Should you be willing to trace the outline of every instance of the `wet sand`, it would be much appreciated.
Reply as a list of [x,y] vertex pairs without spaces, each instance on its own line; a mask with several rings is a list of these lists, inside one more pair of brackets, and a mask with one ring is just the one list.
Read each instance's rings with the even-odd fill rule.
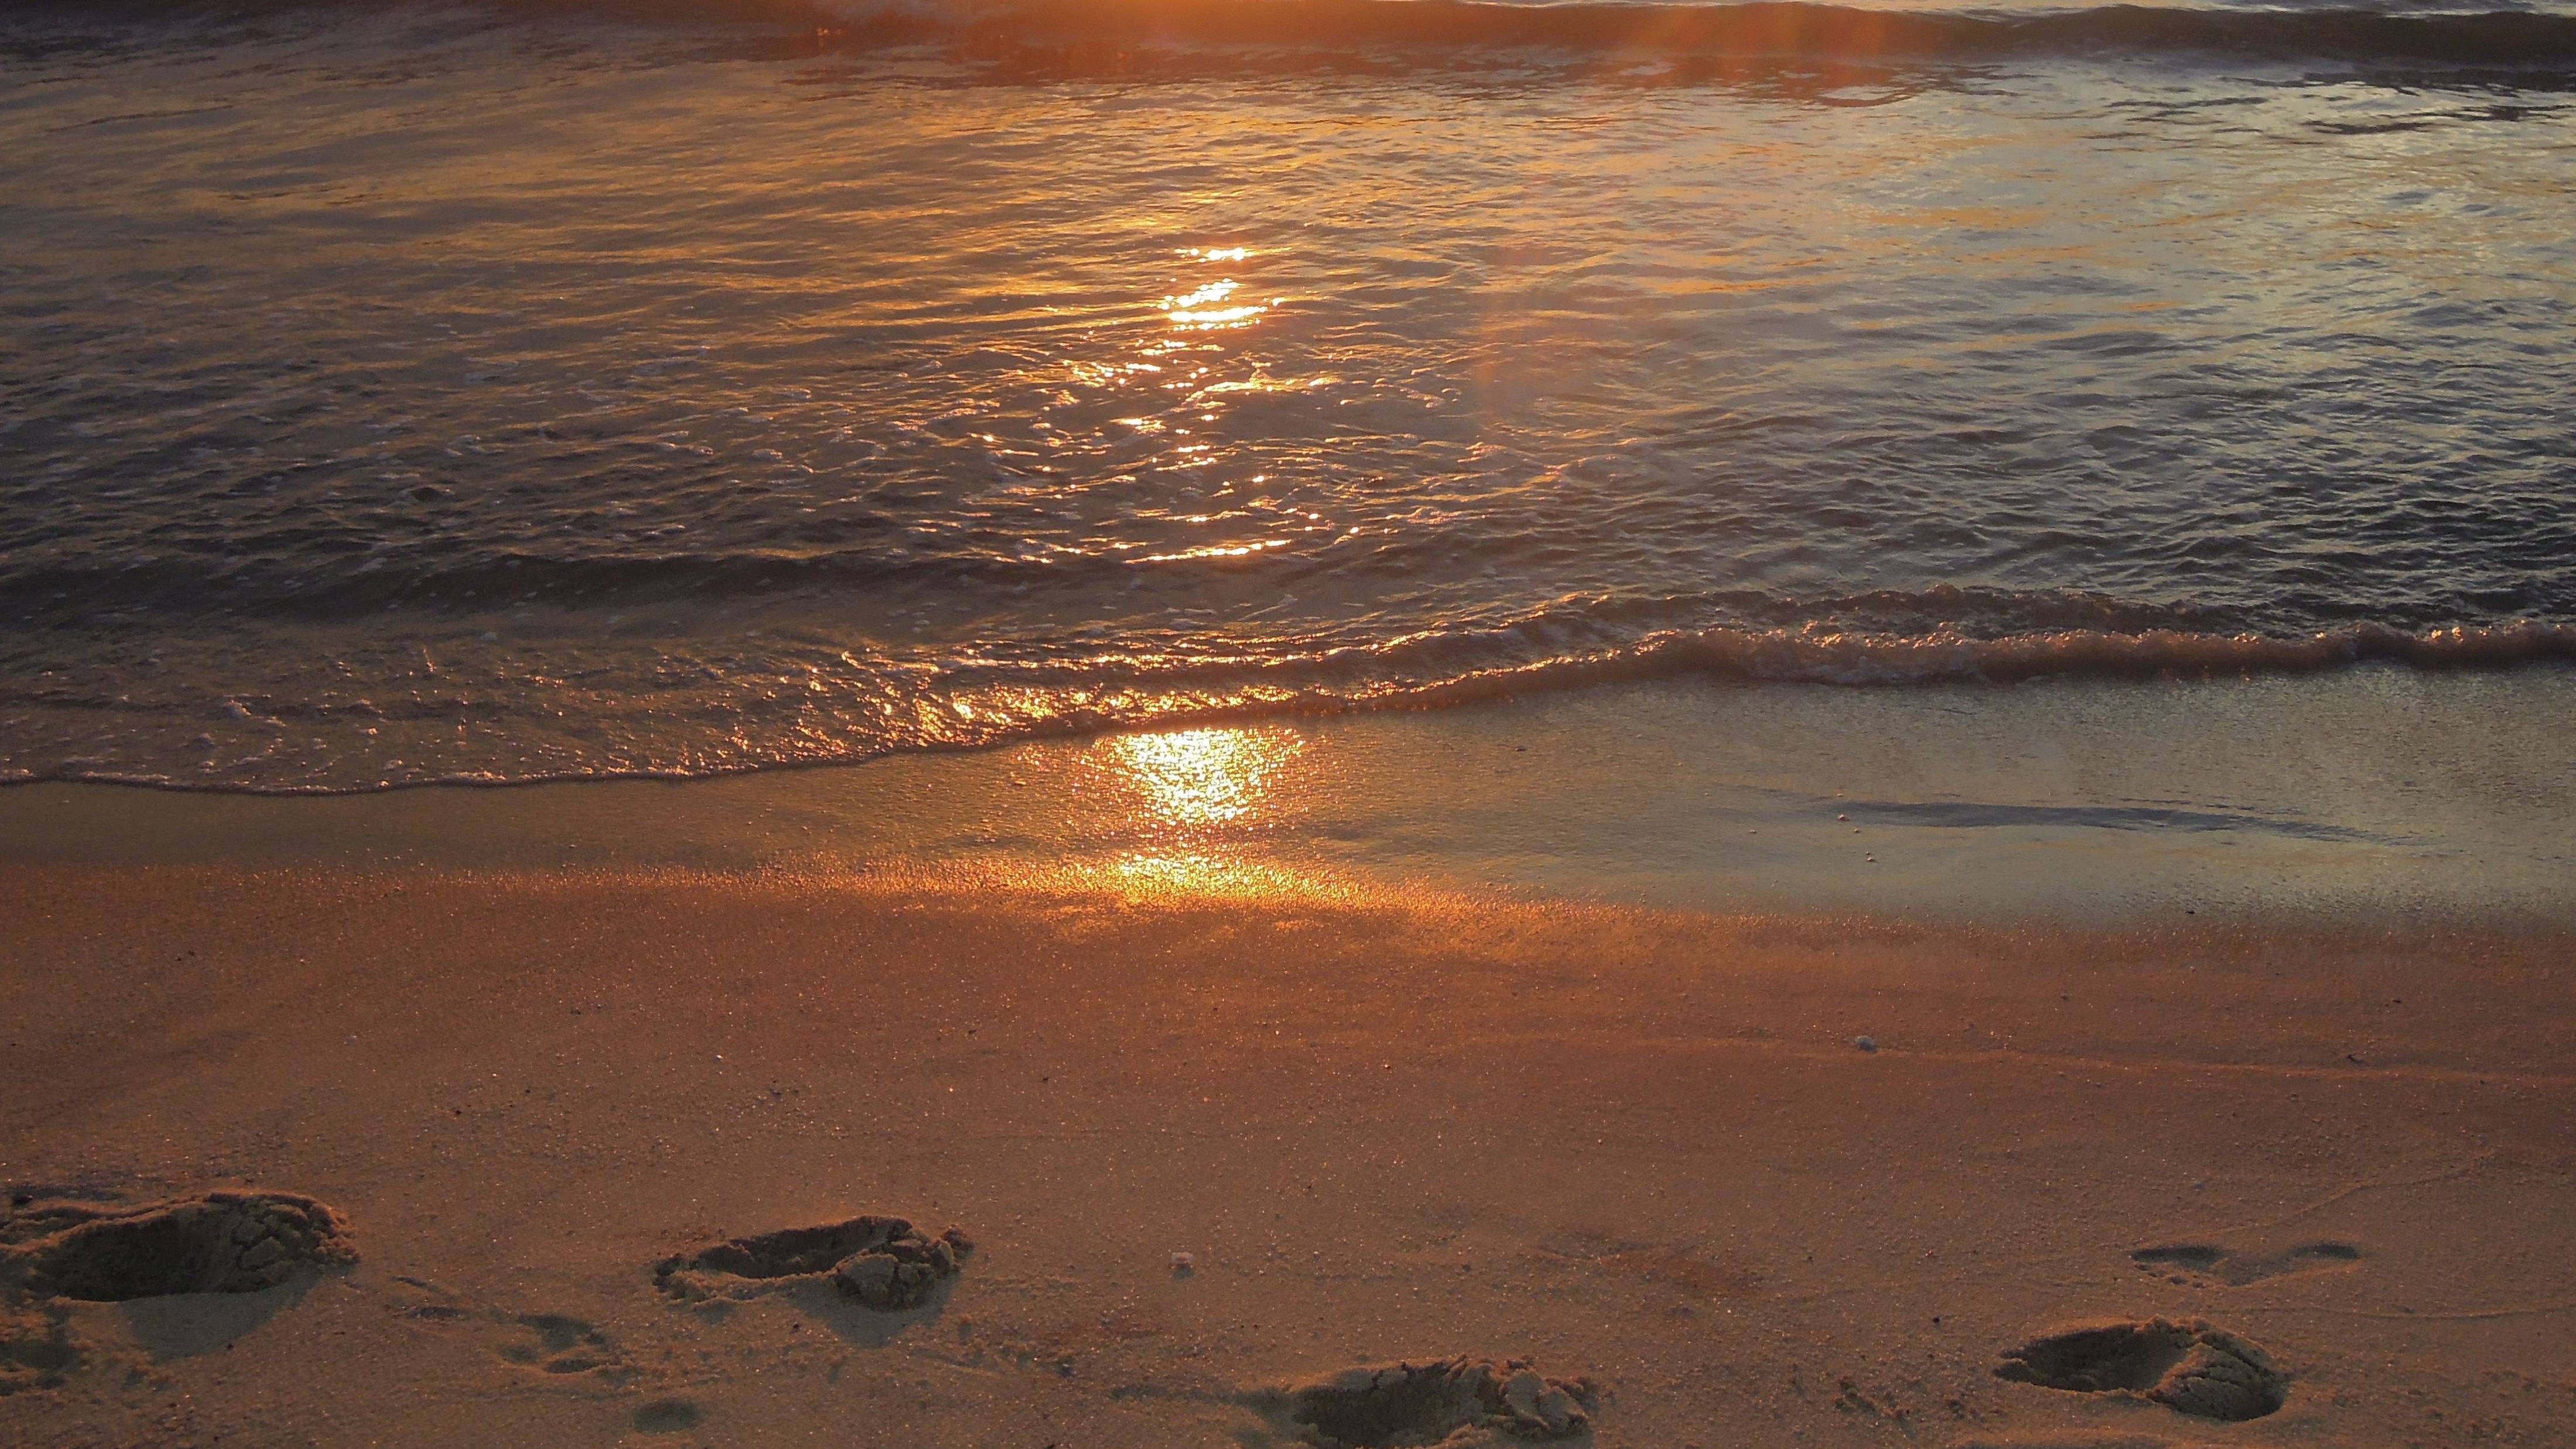
[[[232,1186],[308,1195],[328,1206],[355,1255],[258,1291],[82,1303],[25,1288],[9,1311],[0,1438],[14,1444],[848,1443],[898,1445],[1252,1445],[1294,1442],[1257,1392],[1363,1364],[1469,1355],[1595,1382],[1598,1444],[2557,1444],[2576,1440],[2575,943],[2562,931],[2221,925],[1981,928],[1819,916],[1748,918],[1361,891],[1143,895],[773,874],[15,866],[0,878],[1,1133],[23,1260],[43,1203],[144,1204]],[[865,1213],[966,1233],[975,1249],[922,1307],[880,1312],[818,1281],[694,1302],[657,1288],[655,1266],[719,1240]],[[2278,1412],[2230,1424],[2134,1392],[2063,1390],[1997,1376],[2007,1354],[2061,1322],[2204,1323],[2255,1346],[2286,1378]]]
[[637,779],[284,797],[55,783],[0,789],[0,862],[501,870],[535,867],[955,871],[1008,882],[1241,885],[1246,877],[1598,899],[1701,911],[1879,915],[1976,921],[2198,919],[2576,924],[2576,767],[2563,723],[2576,715],[2576,668],[2440,673],[2371,666],[2326,675],[1874,689],[1689,681],[1548,693],[1489,707],[1253,720],[1233,725],[1028,741],[1008,748],[676,781]]

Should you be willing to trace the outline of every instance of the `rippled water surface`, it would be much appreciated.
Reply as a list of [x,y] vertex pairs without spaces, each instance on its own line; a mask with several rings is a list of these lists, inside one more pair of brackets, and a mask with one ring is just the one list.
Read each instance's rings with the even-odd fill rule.
[[49,12],[0,29],[0,775],[279,789],[759,767],[1174,715],[1469,700],[1568,680],[1683,672],[1852,680],[2318,666],[2362,654],[2440,664],[2576,654],[2576,188],[2576,25],[2542,10],[2382,34],[2379,17],[2175,37],[2154,12],[2073,36],[1897,31],[1850,11],[1740,46],[1711,14],[1656,7],[1660,29],[1408,36],[1401,6],[1246,38],[1221,11],[1134,12],[1090,38],[1024,28],[650,24],[391,7],[181,21]]

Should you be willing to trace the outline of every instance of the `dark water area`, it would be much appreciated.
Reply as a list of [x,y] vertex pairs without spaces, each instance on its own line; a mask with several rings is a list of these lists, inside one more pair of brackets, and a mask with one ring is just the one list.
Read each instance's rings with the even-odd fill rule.
[[2576,10],[1565,5],[1194,3],[982,7],[36,7],[0,27],[0,780],[119,780],[253,792],[743,771],[1142,723],[1480,703],[1596,681],[1699,677],[1870,685],[2327,672],[2372,659],[2433,671],[2576,658],[2576,453],[2565,367],[2576,346]]

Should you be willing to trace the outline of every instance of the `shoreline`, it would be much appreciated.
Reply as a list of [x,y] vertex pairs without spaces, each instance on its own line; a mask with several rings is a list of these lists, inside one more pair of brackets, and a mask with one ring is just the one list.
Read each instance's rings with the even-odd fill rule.
[[[1439,714],[1093,738],[788,776],[285,799],[34,785],[0,792],[0,1182],[0,1438],[27,1444],[766,1444],[840,1429],[860,1443],[1294,1447],[1296,1406],[1354,1366],[1529,1363],[1604,1449],[1919,1443],[1956,1449],[2445,1444],[2466,1424],[2502,1442],[2576,1439],[2576,1277],[2559,1246],[2576,1201],[2576,915],[2562,881],[2570,777],[2549,712],[2576,672],[2491,679],[2442,695],[2392,671],[2314,690],[2247,681],[1892,694],[1660,685]],[[221,1191],[325,1215],[355,1259],[293,1264],[279,1287],[79,1302],[44,1287],[63,1221],[209,1209]],[[880,1310],[808,1276],[662,1284],[721,1241],[877,1216],[974,1244],[923,1301]],[[2105,1322],[2155,1362],[2190,1351],[2258,1379],[2257,1417],[2229,1422],[2189,1385],[2081,1390],[2019,1380],[2067,1324]]]
[[768,1449],[2572,1449],[2576,1433],[2576,485],[2554,356],[2572,353],[2576,0],[2517,16],[2012,7],[1020,0],[970,13],[841,0],[768,40],[717,22],[782,0],[469,0],[466,8],[150,4],[4,21],[16,175],[0,344],[0,966],[0,1449]]
[[[2429,1443],[2469,1420],[2545,1443],[2576,1431],[2576,1281],[2558,1248],[2575,1201],[2576,1016],[2567,933],[2172,926],[2115,931],[1712,916],[1430,895],[1371,902],[865,886],[838,878],[658,871],[378,872],[50,866],[6,877],[7,1179],[135,1203],[233,1185],[314,1196],[347,1217],[357,1262],[268,1292],[57,1306],[83,1357],[61,1386],[0,1396],[0,1428],[16,1443],[770,1442],[839,1423],[864,1443],[1290,1444],[1243,1396],[1364,1363],[1465,1353],[1598,1380],[1600,1445]],[[793,1292],[692,1308],[654,1290],[652,1265],[712,1240],[872,1212],[971,1233],[977,1251],[937,1305],[892,1317]],[[2207,1321],[2260,1345],[2290,1376],[2279,1412],[2225,1425],[2127,1395],[2061,1391],[1997,1378],[2001,1354],[2063,1320]],[[592,1347],[553,1359],[539,1322]]]
[[2576,714],[2576,668],[2435,677],[2391,667],[2321,677],[1861,689],[1687,682],[1611,686],[1465,708],[1047,739],[994,749],[692,779],[421,787],[353,796],[266,796],[111,785],[22,784],[0,789],[0,861],[375,869],[656,868],[813,871],[1136,890],[1492,893],[1712,912],[1843,913],[1989,923],[2042,919],[2106,925],[2180,918],[2557,926],[2576,922],[2576,774],[2560,723]]

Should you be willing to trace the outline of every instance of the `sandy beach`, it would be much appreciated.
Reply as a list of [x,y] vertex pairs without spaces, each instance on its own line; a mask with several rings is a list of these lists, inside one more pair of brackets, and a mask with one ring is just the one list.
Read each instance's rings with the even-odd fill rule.
[[0,1449],[708,1446],[915,1449],[2572,1449],[2576,1407],[2576,464],[2564,359],[2576,353],[2576,1],[1483,0],[47,0],[0,16]]
[[[92,1302],[20,1288],[8,1309],[0,1440],[30,1445],[800,1443],[1009,1446],[1294,1444],[1301,1429],[1259,1393],[1362,1365],[1469,1357],[1594,1386],[1589,1432],[1600,1445],[2543,1445],[2576,1438],[2576,1275],[2564,1248],[2576,1201],[2570,939],[2547,930],[1906,926],[1861,918],[1729,917],[1415,893],[1134,894],[793,873],[351,871],[18,866],[0,880],[4,1164],[20,1281],[47,1204],[92,1214],[246,1188],[324,1203],[354,1260],[313,1263],[265,1290]],[[974,1250],[923,1305],[880,1312],[815,1278],[686,1301],[656,1288],[655,1265],[725,1239],[863,1215],[963,1232]],[[2058,1389],[1997,1376],[2006,1354],[2062,1324],[2104,1320],[2250,1343],[2281,1374],[2278,1411],[2227,1423],[2131,1391]]]

